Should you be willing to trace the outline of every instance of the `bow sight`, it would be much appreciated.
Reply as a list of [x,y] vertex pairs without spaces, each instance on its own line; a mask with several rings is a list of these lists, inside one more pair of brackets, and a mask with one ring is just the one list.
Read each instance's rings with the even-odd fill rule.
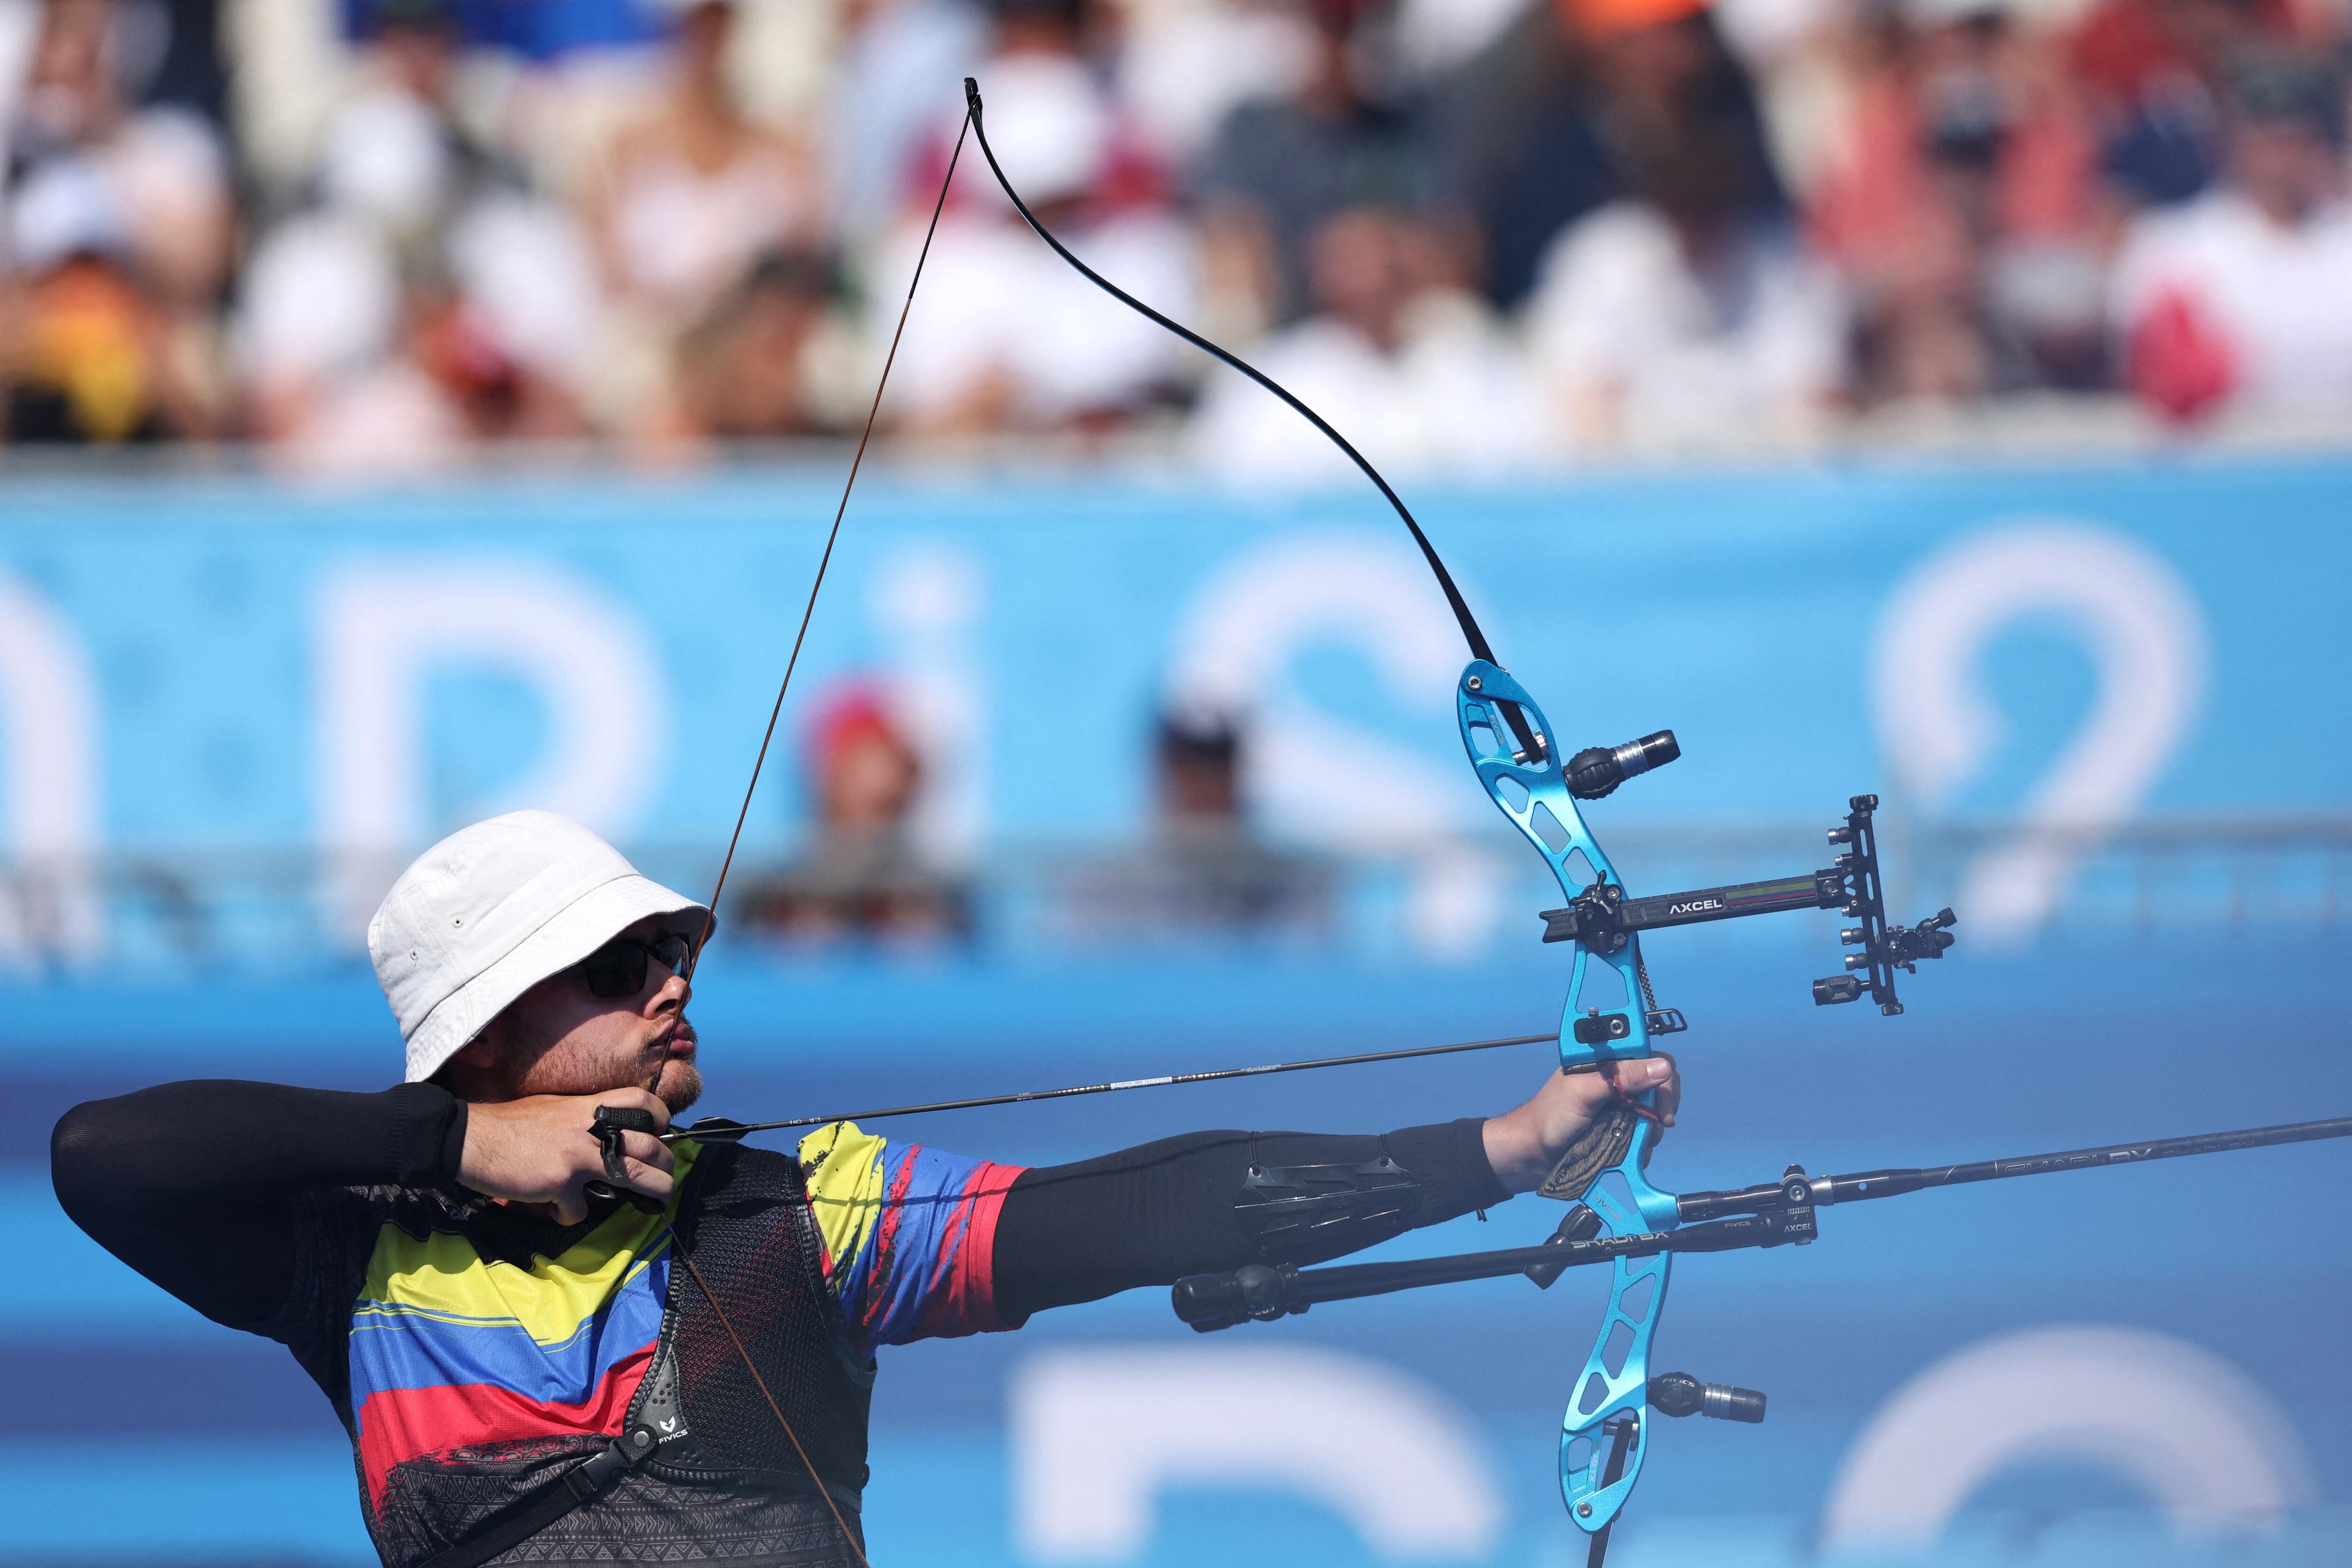
[[[1845,823],[1826,831],[1830,845],[1849,847],[1829,867],[1803,876],[1631,899],[1616,882],[1599,878],[1568,907],[1542,911],[1545,942],[1580,942],[1598,953],[1614,953],[1641,931],[1792,910],[1834,909],[1863,922],[1841,931],[1841,943],[1863,950],[1845,958],[1847,973],[1813,981],[1815,1005],[1853,1003],[1867,990],[1885,1016],[1901,1015],[1893,971],[1915,973],[1916,961],[1940,958],[1955,941],[1949,930],[1958,921],[1949,907],[1912,927],[1891,926],[1886,919],[1873,818],[1878,796],[1853,795]],[[1612,751],[1593,747],[1572,757],[1564,772],[1570,794],[1584,799],[1601,799],[1624,779],[1675,760],[1681,753],[1672,731],[1661,731]],[[1574,1038],[1589,1046],[1624,1038],[1632,1032],[1629,1016],[1594,1010],[1574,1024]],[[1686,1026],[1675,1009],[1652,1009],[1646,1020],[1650,1033],[1675,1033]]]

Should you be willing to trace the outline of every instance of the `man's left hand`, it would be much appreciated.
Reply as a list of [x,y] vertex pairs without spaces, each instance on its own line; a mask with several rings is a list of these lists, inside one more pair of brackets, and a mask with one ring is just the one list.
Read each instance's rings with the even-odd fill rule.
[[1554,1072],[1535,1097],[1509,1112],[1486,1121],[1483,1131],[1486,1156],[1498,1179],[1512,1194],[1534,1190],[1541,1184],[1570,1146],[1622,1092],[1629,1096],[1656,1088],[1654,1108],[1664,1126],[1673,1126],[1679,1100],[1680,1079],[1672,1057],[1664,1054],[1614,1064],[1615,1089],[1601,1071]]

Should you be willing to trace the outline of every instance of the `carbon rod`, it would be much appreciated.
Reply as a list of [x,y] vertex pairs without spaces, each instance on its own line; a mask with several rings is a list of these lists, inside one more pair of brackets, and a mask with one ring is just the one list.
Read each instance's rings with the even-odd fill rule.
[[1292,1294],[1300,1305],[1310,1305],[1422,1287],[1521,1274],[1532,1268],[1560,1268],[1612,1262],[1621,1258],[1649,1256],[1674,1249],[1672,1233],[1647,1232],[1624,1237],[1597,1237],[1582,1241],[1369,1264],[1330,1266],[1299,1271]]
[[1226,1273],[1189,1276],[1174,1284],[1176,1315],[1196,1327],[1216,1329],[1304,1310],[1311,1305],[1524,1272],[1542,1286],[1564,1268],[1659,1253],[1710,1252],[1776,1247],[1814,1239],[1813,1206],[1893,1195],[1940,1185],[2352,1136],[2352,1116],[2299,1123],[1952,1165],[1811,1178],[1793,1169],[1781,1184],[1728,1192],[1688,1194],[1678,1199],[1679,1229],[1555,1242],[1531,1247],[1307,1269],[1251,1268]]
[[1685,1222],[1782,1208],[1867,1201],[1950,1185],[2260,1148],[2352,1136],[2352,1116],[1932,1167],[1897,1168],[1821,1177],[1795,1176],[1781,1183],[1733,1191],[1685,1194],[1678,1200],[1678,1216]]
[[863,1121],[883,1118],[990,1107],[1142,1089],[1212,1082],[1319,1068],[1423,1058],[1540,1043],[1558,1043],[1556,1032],[1255,1066],[1162,1075],[1141,1079],[741,1124],[720,1121],[661,1134],[665,1142],[690,1137],[701,1142],[734,1141],[751,1132],[818,1126],[843,1121]]
[[2183,1137],[1929,1168],[1923,1172],[1925,1186],[1948,1185],[2093,1167],[2131,1163],[2352,1136],[2352,1117],[2339,1117],[2304,1122]]

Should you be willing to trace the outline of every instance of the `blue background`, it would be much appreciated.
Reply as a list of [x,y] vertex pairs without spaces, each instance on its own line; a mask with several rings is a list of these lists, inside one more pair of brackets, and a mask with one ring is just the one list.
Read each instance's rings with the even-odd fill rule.
[[[2184,584],[2204,624],[2206,691],[2125,825],[2224,824],[2185,839],[2150,913],[2126,858],[2095,861],[2028,940],[1969,945],[1906,985],[1906,1016],[1811,1007],[1805,982],[1835,966],[1833,916],[1664,932],[1649,948],[1666,999],[1688,1012],[1686,1111],[1653,1173],[1674,1189],[1749,1184],[1798,1160],[1818,1173],[2017,1153],[2352,1110],[2346,953],[2334,900],[2352,771],[2352,549],[2339,518],[2352,466],[2185,464],[2000,471],[1852,468],[1594,480],[1417,501],[1504,657],[1575,744],[1675,727],[1686,758],[1591,813],[1633,890],[1807,868],[1846,794],[1885,792],[1904,914],[1951,895],[1964,855],[1951,833],[2015,814],[2097,696],[2096,663],[2064,621],[2028,616],[1993,640],[1980,673],[2007,729],[1962,788],[1935,808],[1904,798],[1868,694],[1877,617],[1924,562],[2016,519],[2067,518],[2130,542]],[[1043,851],[1119,843],[1144,829],[1150,715],[1202,584],[1253,551],[1331,536],[1403,552],[1392,521],[1351,494],[1265,500],[1150,479],[898,473],[858,493],[796,687],[895,668],[874,593],[907,550],[950,550],[979,586],[966,645],[986,788],[971,846],[993,919],[970,951],[794,956],[722,939],[698,984],[711,1111],[778,1115],[1541,1029],[1557,1018],[1563,967],[1533,940],[1544,889],[1461,767],[1445,688],[1402,700],[1349,639],[1307,639],[1275,682],[1314,710],[1456,776],[1443,830],[1510,868],[1507,917],[1470,952],[1417,949],[1366,872],[1340,937],[1306,951],[1066,952],[1017,918],[1021,868]],[[2345,1346],[2347,1149],[2326,1144],[1937,1194],[1825,1215],[1816,1247],[1685,1260],[1660,1336],[1659,1363],[1769,1392],[1769,1424],[1662,1428],[1612,1562],[1799,1563],[1840,1459],[1904,1380],[1989,1335],[2056,1322],[2135,1325],[2176,1336],[2229,1361],[2277,1404],[2313,1464],[2319,1500],[2260,1541],[2172,1540],[2143,1496],[2096,1469],[2020,1463],[1979,1493],[1937,1552],[1950,1563],[2343,1562],[2352,1541],[2352,1353]],[[324,574],[367,561],[539,563],[578,574],[636,616],[672,720],[645,805],[614,833],[687,881],[705,876],[734,811],[833,501],[831,475],[784,471],[676,482],[509,479],[370,495],[296,492],[246,480],[137,485],[11,484],[0,563],[47,597],[86,650],[100,700],[100,848],[170,863],[316,850],[313,593]],[[233,921],[199,954],[153,939],[137,900],[110,898],[104,947],[13,983],[0,1033],[11,1155],[0,1336],[20,1427],[0,1444],[0,1561],[364,1562],[347,1453],[321,1400],[279,1351],[203,1323],[80,1239],[47,1195],[43,1141],[66,1104],[165,1078],[203,1074],[369,1088],[397,1077],[397,1038],[362,960],[292,916],[266,942]],[[1492,1563],[1562,1562],[1570,1545],[1552,1477],[1559,1412],[1590,1343],[1603,1285],[1596,1271],[1541,1295],[1517,1279],[1340,1305],[1228,1338],[1331,1346],[1403,1368],[1467,1414],[1509,1513]],[[1011,1563],[1003,1393],[1021,1359],[1059,1343],[1203,1345],[1145,1293],[1050,1315],[1019,1334],[912,1347],[885,1359],[868,1515],[876,1562]],[[894,1129],[1007,1163],[1044,1163],[1204,1125],[1369,1130],[1505,1109],[1545,1071],[1531,1049],[936,1119]],[[531,691],[492,672],[437,673],[425,711],[431,829],[495,808],[545,739]],[[1165,1496],[1145,1562],[1363,1562],[1348,1524],[1294,1497],[1181,1488]],[[1423,1253],[1538,1240],[1556,1215],[1532,1199],[1395,1244]],[[754,857],[782,853],[801,820],[793,704],[784,761],[751,816]],[[2241,853],[2250,826],[2337,824],[2280,852]]]

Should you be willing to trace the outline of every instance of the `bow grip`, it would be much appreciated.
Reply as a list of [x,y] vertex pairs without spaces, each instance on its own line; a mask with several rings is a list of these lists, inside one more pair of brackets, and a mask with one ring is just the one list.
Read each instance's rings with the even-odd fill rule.
[[626,1187],[624,1132],[658,1133],[659,1128],[652,1113],[643,1109],[598,1106],[591,1129],[600,1146],[606,1182],[589,1181],[583,1187],[588,1197],[601,1199],[622,1197],[644,1213],[660,1213],[665,1205],[657,1200]]

